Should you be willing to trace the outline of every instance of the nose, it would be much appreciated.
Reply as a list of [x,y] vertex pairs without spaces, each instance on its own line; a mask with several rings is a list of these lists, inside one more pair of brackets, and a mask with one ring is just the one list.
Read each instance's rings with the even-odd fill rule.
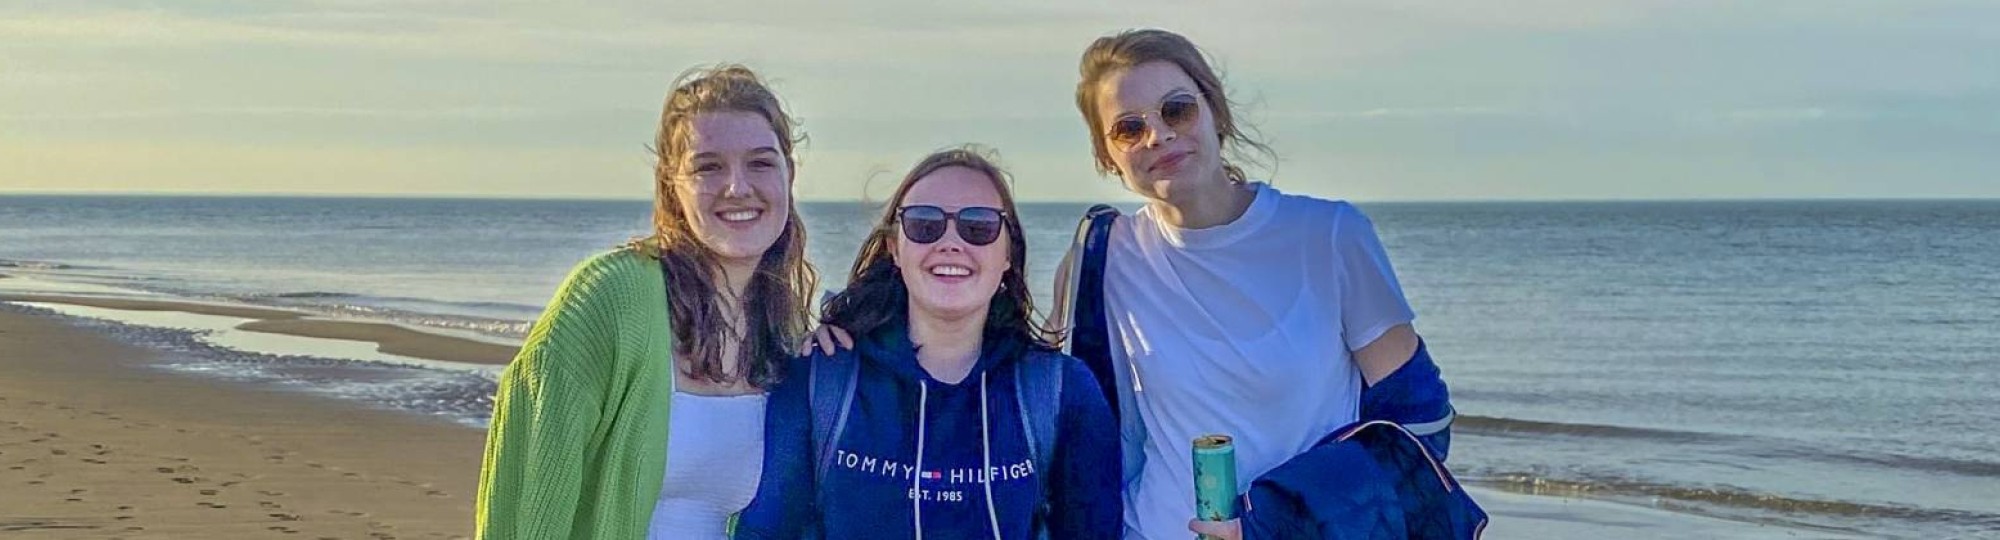
[[936,244],[936,249],[941,252],[954,253],[964,252],[966,246],[963,239],[958,230],[959,229],[957,220],[949,220],[947,224],[947,229],[946,233]]
[[728,174],[721,194],[727,197],[745,196],[750,193],[749,179],[745,173],[741,168],[732,168]]
[[1149,114],[1143,117],[1149,128],[1149,133],[1146,146],[1151,148],[1176,139],[1178,134],[1162,118]]

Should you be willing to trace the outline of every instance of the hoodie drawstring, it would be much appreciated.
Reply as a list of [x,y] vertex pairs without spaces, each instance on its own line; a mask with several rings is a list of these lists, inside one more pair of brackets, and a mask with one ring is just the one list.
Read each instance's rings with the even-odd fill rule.
[[[988,373],[981,372],[980,397],[982,452],[982,468],[976,477],[983,485],[990,526],[994,540],[1002,540],[991,484],[993,480],[991,462],[988,380]],[[918,540],[922,540],[921,511],[922,494],[920,482],[924,471],[923,462],[927,420],[928,382],[919,380],[920,392],[919,411],[915,466],[910,493],[912,497],[914,537]]]
[[920,393],[919,416],[917,425],[918,431],[916,446],[915,468],[912,477],[912,487],[910,493],[913,509],[913,523],[915,540],[922,540],[923,536],[921,522],[921,486],[920,481],[924,472],[923,465],[925,434],[925,429],[927,422],[927,410],[928,386],[927,381],[919,380]]
[[992,475],[988,409],[987,373],[981,372],[980,394],[981,403],[982,468],[977,478],[981,479],[984,488],[986,504],[994,540],[1002,540],[991,485],[994,479]]

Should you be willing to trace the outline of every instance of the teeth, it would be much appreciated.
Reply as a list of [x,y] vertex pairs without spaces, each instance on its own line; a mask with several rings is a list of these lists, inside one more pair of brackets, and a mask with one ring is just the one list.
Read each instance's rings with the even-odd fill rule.
[[971,270],[965,267],[952,265],[940,265],[931,269],[932,275],[945,276],[967,276],[971,275]]
[[735,211],[724,212],[720,214],[721,220],[732,222],[740,222],[753,220],[760,216],[761,212],[757,210],[739,210]]

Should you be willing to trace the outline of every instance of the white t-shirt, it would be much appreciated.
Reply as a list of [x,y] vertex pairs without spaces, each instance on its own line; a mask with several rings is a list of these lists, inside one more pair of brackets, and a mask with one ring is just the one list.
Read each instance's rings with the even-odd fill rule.
[[1148,433],[1144,464],[1135,488],[1126,493],[1126,537],[1157,540],[1192,538],[1185,525],[1195,514],[1190,442],[1196,437],[1215,433],[1234,436],[1240,494],[1253,480],[1305,450],[1331,430],[1356,420],[1362,377],[1349,352],[1373,342],[1389,329],[1415,319],[1369,219],[1351,204],[1282,193],[1266,184],[1252,183],[1255,199],[1244,215],[1229,224],[1198,230],[1177,229],[1160,222],[1150,207],[1118,222],[1111,232],[1105,282],[1112,354],[1120,364],[1130,366],[1137,388],[1136,410]]

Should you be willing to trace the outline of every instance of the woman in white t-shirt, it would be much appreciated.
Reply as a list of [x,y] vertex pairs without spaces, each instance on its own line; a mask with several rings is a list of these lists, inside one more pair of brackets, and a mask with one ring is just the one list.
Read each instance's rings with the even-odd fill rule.
[[1240,494],[1255,479],[1307,449],[1331,431],[1356,420],[1362,390],[1401,368],[1420,347],[1411,312],[1370,220],[1351,204],[1286,193],[1247,178],[1228,158],[1244,150],[1269,150],[1244,136],[1232,114],[1221,80],[1195,45],[1182,36],[1163,30],[1132,30],[1097,39],[1082,55],[1076,100],[1090,133],[1097,166],[1147,201],[1143,209],[1119,219],[1110,231],[1105,268],[1104,298],[1111,354],[1122,389],[1121,416],[1137,414],[1145,429],[1144,463],[1126,494],[1126,538],[1187,538],[1196,532],[1232,538],[1241,536],[1236,522],[1196,522],[1189,442],[1201,434],[1224,433],[1234,435]]

